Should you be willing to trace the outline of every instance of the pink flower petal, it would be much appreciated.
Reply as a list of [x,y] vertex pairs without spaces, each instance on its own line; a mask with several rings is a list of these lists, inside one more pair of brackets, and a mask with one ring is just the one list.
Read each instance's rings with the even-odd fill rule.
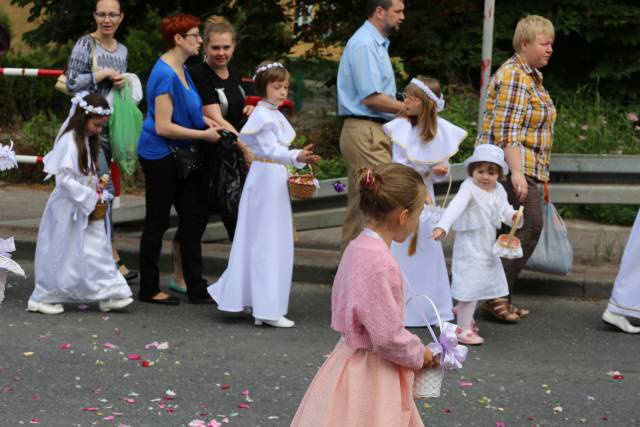
[[69,343],[63,343],[59,345],[59,348],[64,351],[69,349],[73,346]]
[[111,421],[115,420],[115,416],[111,415],[109,416],[107,416],[102,419],[106,421]]
[[130,354],[128,357],[128,359],[133,361],[137,361],[142,359],[142,356],[139,354]]
[[30,424],[40,424],[42,420],[39,418],[32,418],[30,422]]
[[497,422],[496,423],[496,427],[506,427],[506,424],[504,422],[500,421],[499,421]]
[[85,407],[81,409],[83,410],[81,411],[93,412],[98,411],[98,408],[94,407]]
[[240,403],[239,405],[238,403],[238,408],[241,409],[249,409],[250,407],[250,405],[246,403]]
[[466,380],[460,380],[458,384],[460,388],[464,388],[463,389],[472,387],[473,385],[474,384],[470,381]]
[[110,342],[106,342],[105,344],[104,342],[103,348],[108,349],[117,349],[118,347],[118,346]]
[[241,395],[247,397],[245,396],[249,396],[250,393],[248,389],[246,389],[242,391],[241,394]]
[[212,420],[208,423],[207,423],[206,427],[221,427],[221,423],[220,423],[215,420]]
[[127,397],[122,399],[123,401],[129,404],[134,404],[138,402],[136,400],[132,398]]

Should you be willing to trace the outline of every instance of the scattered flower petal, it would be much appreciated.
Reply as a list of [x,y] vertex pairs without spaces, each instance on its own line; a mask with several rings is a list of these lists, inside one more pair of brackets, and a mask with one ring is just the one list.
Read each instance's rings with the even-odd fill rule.
[[130,354],[128,357],[128,359],[134,361],[141,360],[142,358],[143,357],[139,354]]
[[71,348],[73,346],[69,343],[63,343],[59,345],[60,350],[67,350]]
[[39,418],[32,418],[30,422],[30,424],[39,424],[43,421]]
[[34,352],[25,352],[22,354],[26,357],[30,357],[34,355]]
[[240,403],[239,405],[238,403],[238,408],[241,409],[249,409],[250,407],[250,405],[246,403]]

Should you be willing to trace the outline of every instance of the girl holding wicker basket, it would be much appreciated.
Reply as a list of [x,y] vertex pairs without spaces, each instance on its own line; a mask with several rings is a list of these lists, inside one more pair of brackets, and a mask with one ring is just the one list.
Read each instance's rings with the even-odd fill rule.
[[98,135],[107,122],[111,111],[107,102],[101,95],[83,92],[73,97],[70,115],[61,127],[52,150],[44,157],[44,171],[48,174],[46,179],[55,176],[56,185],[48,200],[38,231],[35,259],[35,288],[28,302],[27,310],[48,314],[58,314],[64,311],[62,303],[77,303],[98,302],[101,311],[122,309],[133,302],[132,293],[125,279],[113,262],[111,243],[106,233],[104,219],[109,196],[104,189],[108,183],[108,179],[99,179],[97,173],[97,158],[100,141]]
[[320,160],[319,156],[313,153],[313,145],[308,145],[301,150],[288,148],[295,137],[295,131],[282,113],[276,109],[287,96],[289,84],[289,73],[280,62],[265,61],[258,66],[254,77],[256,91],[262,99],[240,132],[239,139],[250,148],[255,156],[246,179],[239,204],[238,220],[227,268],[217,282],[209,286],[208,291],[218,305],[219,311],[240,312],[251,309],[256,325],[266,324],[276,327],[294,327],[294,322],[286,318],[293,268],[293,230],[292,215],[288,185],[288,166],[302,167]]
[[[383,130],[392,140],[392,161],[407,165],[420,173],[427,188],[427,197],[417,230],[411,238],[402,243],[392,243],[391,251],[411,283],[412,289],[405,289],[406,294],[425,294],[434,302],[438,310],[441,320],[448,321],[453,319],[452,302],[448,272],[441,243],[430,239],[437,215],[443,208],[435,207],[433,184],[450,178],[448,159],[456,153],[460,144],[468,136],[466,131],[439,117],[438,113],[444,109],[444,99],[438,80],[429,77],[419,76],[412,79],[405,89],[404,98],[405,114],[383,125]],[[405,308],[405,325],[410,327],[425,326],[425,321],[436,325],[436,316],[431,307],[422,300],[418,300]]]
[[359,188],[359,206],[365,219],[364,229],[358,237],[349,243],[341,259],[332,288],[332,328],[341,334],[340,340],[311,383],[292,422],[293,427],[366,426],[424,426],[412,396],[415,372],[422,368],[436,368],[440,360],[422,343],[420,338],[407,330],[404,325],[404,307],[403,274],[390,249],[392,242],[403,242],[415,231],[427,193],[421,175],[411,168],[396,163],[386,163],[367,169],[360,169],[354,178]]

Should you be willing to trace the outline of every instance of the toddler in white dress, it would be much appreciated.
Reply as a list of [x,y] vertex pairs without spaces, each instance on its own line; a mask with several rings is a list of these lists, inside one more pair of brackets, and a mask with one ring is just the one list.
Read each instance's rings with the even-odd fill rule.
[[440,241],[452,229],[457,231],[453,249],[452,270],[452,296],[459,302],[456,308],[458,324],[457,338],[462,344],[475,345],[482,344],[485,340],[478,335],[473,317],[478,301],[506,296],[509,292],[507,282],[500,258],[492,252],[498,229],[504,223],[511,226],[517,213],[508,202],[506,192],[497,182],[509,172],[502,149],[492,144],[483,144],[476,147],[472,156],[463,163],[469,175],[462,184],[456,195],[447,208],[436,226],[432,237]]

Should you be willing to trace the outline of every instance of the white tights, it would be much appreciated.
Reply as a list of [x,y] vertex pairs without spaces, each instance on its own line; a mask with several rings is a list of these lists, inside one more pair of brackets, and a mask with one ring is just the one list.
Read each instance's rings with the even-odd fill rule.
[[476,307],[478,301],[471,301],[465,302],[459,301],[456,307],[457,311],[457,323],[459,328],[466,329],[470,329],[474,318],[474,314]]

